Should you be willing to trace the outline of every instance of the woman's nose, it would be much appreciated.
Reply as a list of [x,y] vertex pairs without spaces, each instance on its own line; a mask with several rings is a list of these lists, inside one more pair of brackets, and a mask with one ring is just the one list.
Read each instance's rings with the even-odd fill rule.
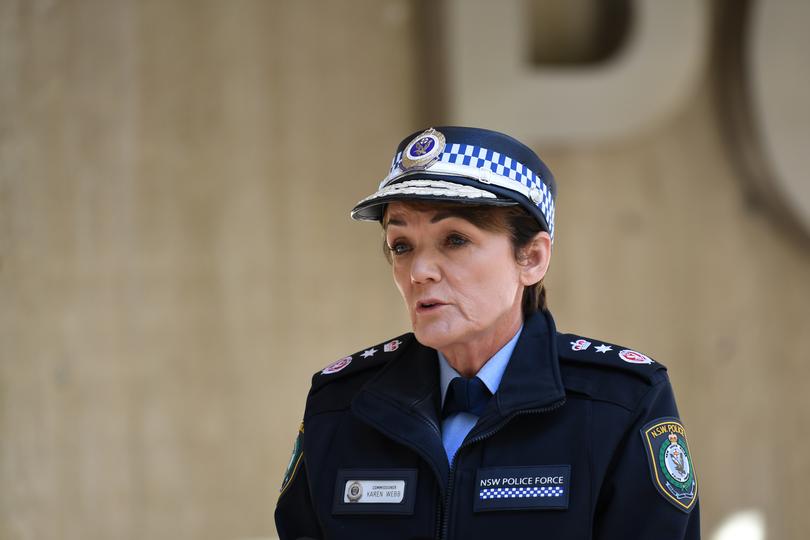
[[432,253],[428,250],[424,250],[416,253],[412,260],[411,271],[411,281],[414,283],[423,283],[431,281],[439,281],[441,277],[441,272],[434,253]]

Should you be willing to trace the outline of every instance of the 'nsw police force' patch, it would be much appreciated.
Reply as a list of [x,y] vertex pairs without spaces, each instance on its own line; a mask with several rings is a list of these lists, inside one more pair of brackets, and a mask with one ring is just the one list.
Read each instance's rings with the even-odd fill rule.
[[681,510],[688,513],[692,510],[697,499],[698,485],[686,438],[685,429],[677,418],[659,418],[644,426],[641,431],[650,467],[653,483],[664,498]]
[[568,507],[570,484],[570,465],[554,465],[556,466],[499,467],[478,469],[476,477],[476,491],[474,499],[474,512],[505,510],[564,509]]

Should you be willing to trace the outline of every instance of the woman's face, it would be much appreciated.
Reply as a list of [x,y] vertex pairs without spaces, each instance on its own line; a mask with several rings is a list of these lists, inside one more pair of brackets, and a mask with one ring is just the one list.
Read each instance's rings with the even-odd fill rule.
[[447,211],[416,210],[403,203],[390,203],[386,212],[386,243],[391,252],[394,279],[408,309],[416,338],[424,345],[440,350],[507,340],[516,332],[522,319],[521,306],[523,287],[521,280],[521,266],[516,262],[510,239],[505,233],[486,231]]

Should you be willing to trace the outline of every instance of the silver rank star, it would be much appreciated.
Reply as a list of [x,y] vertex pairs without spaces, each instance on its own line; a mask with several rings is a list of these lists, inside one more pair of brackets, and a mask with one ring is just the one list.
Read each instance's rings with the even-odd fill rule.
[[372,356],[378,351],[375,347],[371,349],[366,350],[360,355],[364,358],[368,358]]
[[605,353],[612,350],[612,347],[607,345],[602,344],[595,347],[596,352],[603,353]]

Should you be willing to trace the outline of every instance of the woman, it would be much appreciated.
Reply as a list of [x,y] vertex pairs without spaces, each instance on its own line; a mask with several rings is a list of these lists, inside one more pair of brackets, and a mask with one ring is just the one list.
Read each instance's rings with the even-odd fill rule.
[[409,311],[413,331],[336,361],[314,376],[304,417],[275,512],[280,538],[410,538],[699,539],[697,481],[665,368],[642,353],[598,340],[557,332],[546,305],[542,281],[549,265],[554,229],[555,182],[535,152],[506,135],[482,129],[441,127],[408,136],[398,147],[391,172],[376,192],[352,209],[353,219],[381,221],[395,282]]

